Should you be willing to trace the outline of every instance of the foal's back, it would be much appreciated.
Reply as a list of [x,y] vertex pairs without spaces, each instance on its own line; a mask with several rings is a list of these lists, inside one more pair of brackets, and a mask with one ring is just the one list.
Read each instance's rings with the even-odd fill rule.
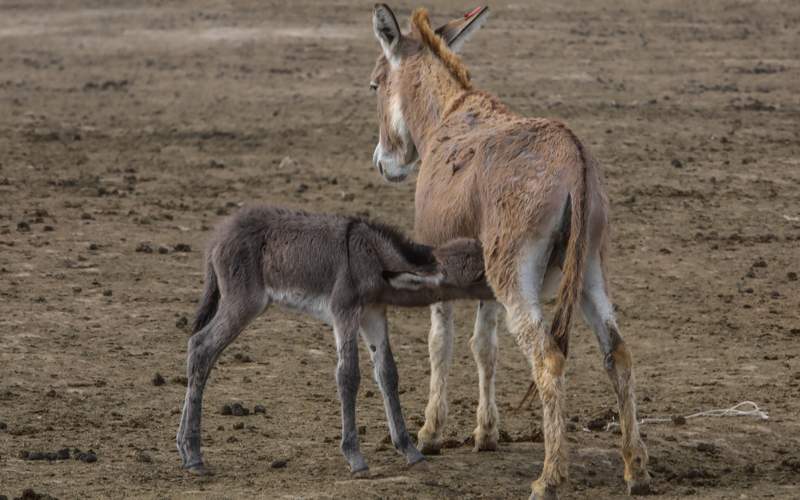
[[209,248],[209,255],[218,273],[222,274],[220,281],[229,283],[242,282],[266,291],[270,296],[302,291],[304,295],[311,297],[329,295],[346,258],[346,232],[351,220],[345,216],[316,214],[269,206],[254,206],[244,208],[220,226]]

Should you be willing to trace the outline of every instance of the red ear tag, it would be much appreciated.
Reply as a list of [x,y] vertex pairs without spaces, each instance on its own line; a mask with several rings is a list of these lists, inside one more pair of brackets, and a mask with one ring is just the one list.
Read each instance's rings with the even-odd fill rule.
[[477,7],[471,11],[465,14],[463,18],[468,19],[479,13],[482,9],[484,7],[479,7],[481,6]]

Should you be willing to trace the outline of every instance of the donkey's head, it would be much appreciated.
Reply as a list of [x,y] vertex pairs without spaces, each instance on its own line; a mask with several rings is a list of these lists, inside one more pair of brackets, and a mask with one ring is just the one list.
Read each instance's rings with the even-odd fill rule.
[[377,96],[379,127],[379,140],[373,155],[373,163],[383,177],[395,183],[403,180],[414,170],[419,158],[418,152],[407,121],[403,89],[404,68],[426,47],[438,49],[437,54],[466,88],[470,84],[466,70],[451,53],[459,50],[468,37],[481,26],[487,18],[488,8],[479,7],[462,17],[447,23],[434,31],[430,26],[427,13],[424,9],[416,9],[412,17],[412,29],[410,33],[403,34],[392,10],[386,4],[376,4],[373,13],[373,29],[382,49],[371,76],[370,86]]

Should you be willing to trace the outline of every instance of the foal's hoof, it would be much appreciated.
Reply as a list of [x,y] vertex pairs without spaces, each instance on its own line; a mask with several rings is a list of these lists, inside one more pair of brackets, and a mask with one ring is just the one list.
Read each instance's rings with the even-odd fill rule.
[[650,478],[648,473],[645,477],[634,479],[627,482],[628,490],[628,495],[648,495],[653,493],[650,486]]
[[202,464],[197,464],[190,466],[184,468],[189,473],[196,476],[211,476],[215,474]]
[[367,478],[371,475],[370,474],[369,468],[366,466],[358,470],[351,471],[351,476],[355,479],[362,479]]

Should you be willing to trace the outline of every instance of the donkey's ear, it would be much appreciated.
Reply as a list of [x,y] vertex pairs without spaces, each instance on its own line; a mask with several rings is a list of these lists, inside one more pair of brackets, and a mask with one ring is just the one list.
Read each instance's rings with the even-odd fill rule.
[[374,33],[380,44],[387,59],[391,61],[396,60],[401,34],[399,26],[395,16],[391,9],[386,4],[375,4],[373,12],[373,25]]
[[453,52],[459,52],[467,40],[488,20],[489,14],[489,8],[485,6],[483,7],[477,7],[460,18],[452,20],[434,31],[443,38]]

